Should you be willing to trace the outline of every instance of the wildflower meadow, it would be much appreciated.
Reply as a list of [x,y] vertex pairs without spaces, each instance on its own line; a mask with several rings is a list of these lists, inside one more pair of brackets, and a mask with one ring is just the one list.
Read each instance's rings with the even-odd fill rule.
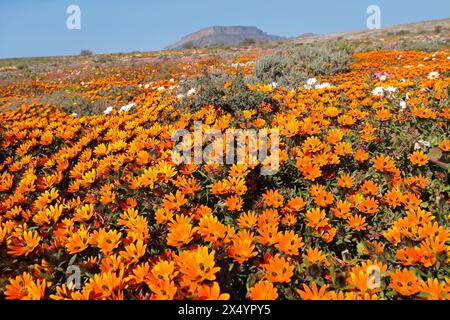
[[53,300],[444,300],[450,299],[450,134],[450,48],[447,44],[431,51],[405,47],[353,49],[352,44],[339,41],[322,45],[250,46],[233,48],[198,48],[117,55],[83,55],[1,69],[0,87],[0,299]]

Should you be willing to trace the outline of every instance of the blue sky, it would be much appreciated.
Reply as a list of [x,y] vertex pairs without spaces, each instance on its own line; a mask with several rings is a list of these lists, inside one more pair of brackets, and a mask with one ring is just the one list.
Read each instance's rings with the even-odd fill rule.
[[[323,34],[336,32],[360,30],[366,28],[366,8],[373,3],[381,8],[381,21],[383,26],[450,17],[450,1],[446,0],[318,0],[228,0],[224,1],[210,0],[123,0],[0,0],[0,58],[16,57],[63,55],[76,55],[84,48],[100,53],[160,50],[187,34],[207,26],[216,25],[237,25],[256,26],[271,34],[292,37],[308,32]],[[67,30],[66,25],[67,15],[66,8],[72,4],[77,4],[81,9],[81,30]]]

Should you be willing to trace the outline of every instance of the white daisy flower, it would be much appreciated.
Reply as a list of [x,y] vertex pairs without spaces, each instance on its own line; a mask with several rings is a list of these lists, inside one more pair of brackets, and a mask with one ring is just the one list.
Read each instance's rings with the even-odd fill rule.
[[403,100],[400,101],[400,106],[402,110],[406,109],[407,105],[407,103]]
[[108,115],[112,113],[113,109],[112,105],[111,107],[110,105],[103,113],[106,115]]
[[315,78],[309,78],[307,81],[307,85],[310,86],[316,85],[315,84],[319,81]]
[[430,147],[431,146],[430,142],[426,141],[421,139],[422,140],[419,140],[415,143],[414,148],[415,150],[422,149],[426,149]]
[[432,71],[434,72],[430,72],[427,78],[430,80],[431,80],[439,78],[440,75],[439,72]]
[[196,89],[194,88],[190,89],[187,93],[187,96],[191,96],[195,94],[196,93]]
[[384,96],[384,88],[382,87],[376,87],[376,88],[372,90],[372,94],[373,96],[382,97]]
[[321,84],[317,84],[315,87],[316,89],[331,88],[331,84],[327,82]]
[[384,90],[390,93],[393,93],[397,91],[397,88],[392,86],[390,86],[384,89]]
[[120,108],[119,113],[126,112],[127,112],[132,109],[132,108],[136,106],[136,104],[135,103],[131,103],[131,104],[126,105]]

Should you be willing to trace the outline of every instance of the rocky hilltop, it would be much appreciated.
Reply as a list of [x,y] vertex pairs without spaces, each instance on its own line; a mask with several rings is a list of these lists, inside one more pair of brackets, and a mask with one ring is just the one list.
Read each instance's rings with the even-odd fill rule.
[[281,40],[285,38],[279,36],[269,35],[256,27],[238,26],[215,26],[211,27],[205,28],[184,37],[179,41],[165,48],[168,49],[183,49],[195,47],[207,47],[221,44],[226,45],[238,45],[246,41],[253,41],[257,42]]

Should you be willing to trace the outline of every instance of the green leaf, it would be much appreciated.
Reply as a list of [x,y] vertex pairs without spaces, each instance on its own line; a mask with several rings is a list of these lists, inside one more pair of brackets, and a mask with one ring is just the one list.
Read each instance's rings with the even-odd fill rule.
[[431,296],[430,294],[425,292],[420,292],[422,293],[417,294],[417,297],[422,298],[427,298]]
[[365,243],[366,242],[359,242],[357,245],[357,252],[358,256],[360,256],[364,255]]
[[54,280],[54,276],[53,275],[45,274],[40,275],[45,279],[45,280],[50,281]]
[[69,266],[73,265],[77,257],[77,254],[76,254],[72,256],[68,263],[68,267]]

